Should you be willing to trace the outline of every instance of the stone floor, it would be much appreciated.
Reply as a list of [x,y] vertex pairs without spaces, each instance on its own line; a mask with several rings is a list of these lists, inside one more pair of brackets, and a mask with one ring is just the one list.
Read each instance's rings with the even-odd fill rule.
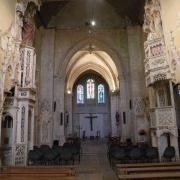
[[89,140],[82,142],[82,150],[83,150],[81,158],[81,162],[79,166],[78,165],[77,175],[78,173],[77,180],[117,180],[117,178],[115,174],[110,167],[108,162],[107,155],[107,148],[106,143],[102,141],[92,140]]

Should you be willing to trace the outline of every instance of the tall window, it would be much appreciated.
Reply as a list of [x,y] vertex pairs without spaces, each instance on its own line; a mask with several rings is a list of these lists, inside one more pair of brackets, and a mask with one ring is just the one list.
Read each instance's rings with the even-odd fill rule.
[[104,85],[100,84],[98,86],[98,103],[104,103],[105,101],[105,94]]
[[84,87],[82,85],[78,85],[77,88],[77,104],[83,104],[84,102]]
[[93,79],[88,79],[87,82],[87,99],[94,99],[95,97],[95,84]]

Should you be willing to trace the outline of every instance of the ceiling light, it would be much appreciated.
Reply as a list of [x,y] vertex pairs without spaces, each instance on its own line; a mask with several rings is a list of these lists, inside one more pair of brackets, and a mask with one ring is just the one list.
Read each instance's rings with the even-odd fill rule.
[[95,26],[96,24],[95,20],[92,20],[91,23],[92,26]]
[[71,94],[71,91],[69,90],[68,89],[67,94]]
[[110,91],[113,93],[116,91],[113,89]]

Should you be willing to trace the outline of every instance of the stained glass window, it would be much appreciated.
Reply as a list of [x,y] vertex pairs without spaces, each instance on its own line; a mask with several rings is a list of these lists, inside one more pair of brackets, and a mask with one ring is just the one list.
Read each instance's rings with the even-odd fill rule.
[[104,85],[100,84],[98,86],[98,103],[104,103],[105,101],[105,94]]
[[82,85],[78,85],[77,88],[77,104],[83,104],[84,102],[84,87]]
[[95,97],[95,84],[93,79],[88,79],[87,82],[87,99],[94,99]]

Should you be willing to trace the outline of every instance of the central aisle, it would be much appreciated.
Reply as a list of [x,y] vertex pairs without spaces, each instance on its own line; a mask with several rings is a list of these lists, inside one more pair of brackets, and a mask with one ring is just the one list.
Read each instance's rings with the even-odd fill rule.
[[94,140],[89,140],[82,142],[82,149],[81,162],[78,168],[78,176],[77,180],[117,180],[117,178],[115,174],[110,167],[109,164],[107,157],[107,146],[105,142]]

